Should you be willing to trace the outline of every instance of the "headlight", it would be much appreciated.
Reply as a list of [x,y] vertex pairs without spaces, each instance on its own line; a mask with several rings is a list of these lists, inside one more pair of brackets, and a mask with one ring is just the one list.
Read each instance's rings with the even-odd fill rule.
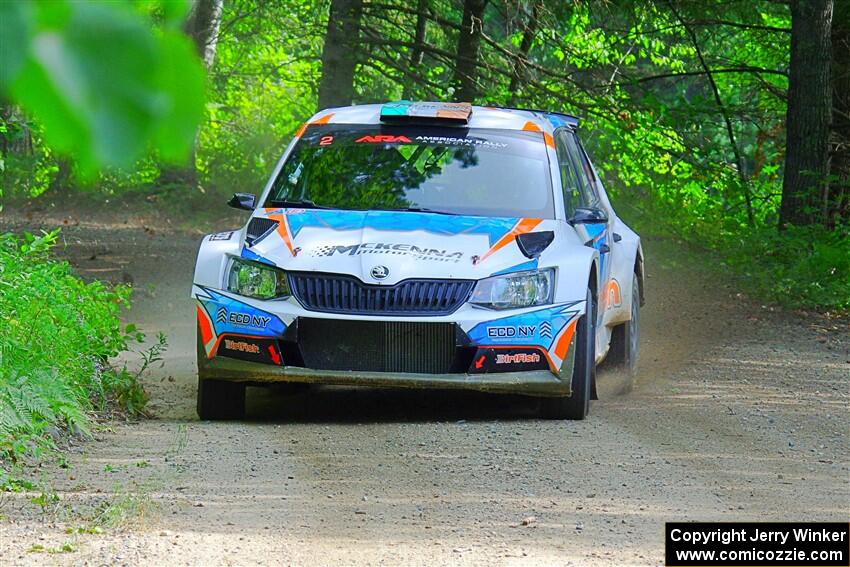
[[544,269],[546,270],[520,272],[487,278],[478,282],[473,292],[470,302],[476,305],[493,309],[512,309],[547,304],[552,302],[554,283],[554,269]]
[[281,270],[242,260],[233,259],[229,270],[227,287],[229,291],[245,296],[260,299],[270,299],[289,295],[289,289],[285,273]]

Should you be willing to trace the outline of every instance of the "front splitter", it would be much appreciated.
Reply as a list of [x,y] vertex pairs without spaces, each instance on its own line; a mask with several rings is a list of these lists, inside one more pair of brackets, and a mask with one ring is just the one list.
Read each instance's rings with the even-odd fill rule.
[[244,382],[272,383],[283,382],[421,389],[452,389],[511,394],[558,397],[569,396],[571,392],[570,377],[560,377],[547,370],[539,370],[523,372],[468,374],[433,374],[319,370],[288,366],[276,366],[221,357],[214,357],[203,361],[199,373],[200,378]]

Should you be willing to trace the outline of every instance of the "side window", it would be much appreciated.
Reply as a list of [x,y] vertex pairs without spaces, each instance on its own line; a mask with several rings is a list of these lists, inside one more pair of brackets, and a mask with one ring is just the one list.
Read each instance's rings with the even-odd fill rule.
[[575,134],[573,134],[577,145],[579,149],[579,153],[582,166],[588,178],[592,183],[596,181],[595,175],[593,169],[587,156],[586,152]]
[[556,148],[558,159],[566,214],[567,218],[572,217],[576,208],[581,206],[582,192],[581,188],[582,184],[576,170],[568,148],[568,144],[567,140],[568,134],[563,132],[556,137]]
[[577,139],[574,133],[564,133],[568,151],[573,162],[579,178],[582,206],[586,207],[595,206],[598,200],[593,182],[594,178],[592,169],[583,151],[580,147]]

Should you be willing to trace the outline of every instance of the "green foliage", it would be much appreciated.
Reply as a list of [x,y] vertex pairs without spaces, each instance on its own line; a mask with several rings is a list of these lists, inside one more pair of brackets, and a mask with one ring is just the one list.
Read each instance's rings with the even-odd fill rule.
[[262,186],[295,131],[316,109],[316,91],[321,71],[319,61],[326,22],[326,3],[311,0],[286,3],[286,8],[251,0],[232,0],[225,3],[220,36],[214,66],[210,71],[210,87],[206,119],[199,133],[197,163],[203,186],[225,193]]
[[114,371],[106,361],[126,349],[128,340],[138,338],[138,332],[132,328],[122,330],[118,311],[129,304],[130,289],[124,285],[111,288],[100,282],[85,283],[73,274],[68,264],[49,259],[48,250],[56,241],[57,231],[38,237],[28,234],[21,238],[8,234],[0,236],[0,464],[13,463],[28,455],[39,456],[43,448],[51,447],[65,429],[82,435],[89,432],[90,412],[116,406],[130,412],[140,412],[144,404],[144,394],[135,375],[124,370]]
[[741,277],[741,281],[747,290],[759,297],[795,308],[812,308],[843,312],[850,311],[850,230],[829,230],[822,226],[816,225],[804,227],[787,227],[782,233],[771,230],[761,230],[748,234],[746,238],[729,239],[724,255],[732,267]]
[[202,115],[204,84],[203,70],[188,39],[171,25],[154,30],[129,3],[97,1],[75,2],[59,0],[35,3],[14,0],[0,3],[0,90],[5,91],[43,127],[46,142],[58,152],[74,156],[81,173],[90,176],[101,166],[127,166],[154,146],[168,161],[185,159],[194,141],[195,132]]
[[[790,15],[787,4],[761,0],[617,3],[547,0],[541,4],[532,42],[522,42],[535,2],[492,0],[485,11],[478,69],[479,103],[554,109],[580,115],[583,137],[618,208],[630,209],[629,223],[650,219],[653,227],[716,250],[743,276],[741,283],[762,296],[790,305],[846,309],[845,232],[776,231],[783,172]],[[184,216],[196,218],[201,207],[212,207],[233,191],[259,191],[297,127],[315,111],[329,0],[293,0],[283,3],[237,0],[225,1],[214,63],[208,71],[206,108],[200,102],[200,65],[179,29],[187,13],[187,2],[147,0],[134,2],[0,2],[0,90],[6,84],[25,111],[0,113],[1,190],[32,198],[62,179],[57,156],[79,147],[78,164],[120,165],[104,169],[91,191],[111,198],[130,193],[178,203]],[[418,2],[390,0],[364,3],[354,82],[356,104],[406,98],[422,100],[450,100],[463,3],[450,0],[428,0],[424,43],[415,45]],[[161,163],[188,148],[198,120],[196,163],[200,188],[161,185]]]

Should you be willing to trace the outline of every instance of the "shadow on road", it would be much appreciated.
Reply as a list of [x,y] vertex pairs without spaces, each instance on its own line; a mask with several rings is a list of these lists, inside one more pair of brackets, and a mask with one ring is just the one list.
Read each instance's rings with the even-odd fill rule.
[[471,421],[537,418],[538,400],[528,397],[445,390],[414,390],[319,386],[312,386],[298,393],[287,393],[273,387],[249,387],[247,397],[247,419],[252,421],[294,423],[375,423],[410,422]]
[[[370,423],[511,420],[539,419],[539,400],[535,397],[452,390],[428,390],[382,389],[362,387],[286,385],[282,387],[249,387],[247,395],[247,419],[256,422],[305,423]],[[602,399],[625,394],[630,390],[630,381],[619,373],[601,371],[599,378],[599,392]],[[594,406],[605,402],[595,401]]]

